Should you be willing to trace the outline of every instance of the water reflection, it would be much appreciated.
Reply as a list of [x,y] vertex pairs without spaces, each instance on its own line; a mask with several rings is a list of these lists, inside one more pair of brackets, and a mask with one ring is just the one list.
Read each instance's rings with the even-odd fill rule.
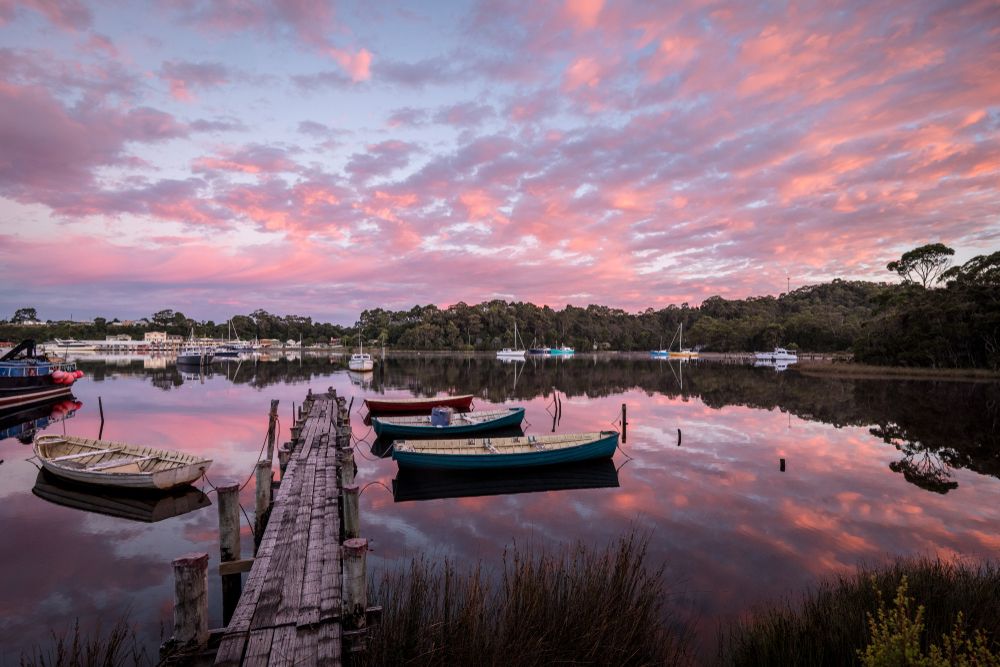
[[[362,399],[367,396],[427,397],[448,393],[474,393],[476,409],[516,405],[526,406],[525,433],[603,430],[619,417],[622,402],[629,406],[628,442],[615,457],[620,469],[605,460],[589,471],[553,469],[533,478],[405,476],[385,455],[386,443],[357,446],[363,531],[376,547],[370,562],[373,573],[424,554],[453,556],[457,562],[496,562],[511,541],[604,544],[635,524],[652,531],[650,555],[654,565],[664,564],[679,593],[668,600],[672,610],[702,621],[709,642],[717,622],[746,610],[752,603],[798,590],[858,562],[898,554],[976,555],[1000,551],[996,497],[1000,472],[1000,383],[860,380],[806,376],[802,371],[661,361],[636,356],[579,354],[573,359],[533,359],[504,365],[488,355],[389,355],[364,382],[354,383],[339,358],[305,355],[295,358],[243,358],[212,364],[208,372],[186,377],[172,361],[78,359],[89,379],[73,387],[85,405],[66,426],[71,435],[98,434],[97,397],[103,396],[106,438],[149,443],[213,458],[212,483],[245,483],[261,450],[270,399],[279,399],[284,441],[292,408],[306,393],[331,387],[353,400],[355,436],[364,438]],[[112,618],[127,607],[155,651],[161,626],[171,626],[169,559],[198,550],[218,558],[217,516],[209,506],[150,525],[51,503],[31,493],[39,480],[27,447],[7,446],[0,469],[0,558],[8,574],[0,584],[0,636],[19,638],[0,650],[0,663],[17,661],[19,647],[46,639],[49,627],[70,627],[74,619]],[[222,623],[222,584],[210,576],[211,626]],[[241,492],[244,507],[253,506],[253,482]],[[251,536],[244,532],[244,553],[250,553]],[[559,395],[562,419],[552,406]]]
[[611,458],[556,466],[528,469],[488,471],[400,470],[392,481],[392,493],[395,502],[517,494],[580,489],[619,488],[618,470]]
[[62,397],[28,407],[0,413],[0,441],[7,439],[15,439],[24,444],[30,444],[33,440],[35,434],[57,423],[62,422],[73,417],[83,404],[71,396],[69,399]]
[[[759,368],[704,363],[682,363],[623,355],[578,355],[574,358],[529,357],[525,360],[498,360],[482,355],[453,356],[426,354],[387,356],[374,374],[348,374],[353,389],[364,394],[403,392],[416,396],[432,396],[442,393],[472,393],[487,403],[502,403],[551,396],[553,386],[568,398],[597,398],[635,390],[685,401],[696,398],[713,409],[741,406],[767,410],[778,409],[805,420],[838,426],[871,426],[871,433],[902,454],[890,467],[911,483],[941,494],[957,487],[948,471],[963,467],[1000,478],[1000,383],[891,380],[808,377],[792,367],[776,376],[773,367]],[[144,377],[156,387],[167,390],[220,375],[234,384],[263,388],[280,383],[308,382],[331,372],[331,357],[307,354],[293,357],[230,359],[212,364],[202,371],[187,376],[175,366],[149,368],[139,358],[113,364],[114,374]],[[110,366],[81,357],[77,363],[95,382],[101,382]]]
[[197,488],[183,487],[170,492],[160,493],[151,492],[147,493],[73,484],[41,470],[31,491],[38,497],[55,504],[76,509],[134,521],[153,523],[192,512],[212,504],[208,496]]

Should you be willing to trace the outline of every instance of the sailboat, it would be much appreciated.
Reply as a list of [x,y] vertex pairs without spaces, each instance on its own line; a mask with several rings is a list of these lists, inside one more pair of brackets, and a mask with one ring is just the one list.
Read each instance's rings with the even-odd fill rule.
[[514,323],[514,349],[510,348],[504,348],[496,352],[496,357],[500,359],[523,359],[526,352],[523,346],[523,341],[521,348],[517,348],[518,334],[516,320]]
[[695,359],[699,357],[699,352],[692,350],[683,348],[683,322],[681,322],[678,329],[679,339],[679,346],[677,351],[669,350],[669,358],[684,359]]
[[349,360],[348,366],[351,371],[360,371],[365,372],[373,370],[374,364],[372,356],[363,352],[363,343],[361,333],[359,330],[359,352],[353,354]]

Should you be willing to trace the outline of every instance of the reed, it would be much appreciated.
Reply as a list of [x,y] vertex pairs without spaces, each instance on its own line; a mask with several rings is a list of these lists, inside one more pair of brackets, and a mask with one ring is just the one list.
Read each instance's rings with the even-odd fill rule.
[[92,635],[84,635],[81,631],[79,620],[75,622],[72,631],[66,631],[60,634],[53,631],[50,645],[44,648],[35,646],[30,652],[21,654],[20,663],[21,667],[115,667],[127,665],[152,665],[153,661],[149,657],[144,648],[141,647],[134,631],[124,617],[117,621],[105,635],[99,625]]
[[720,663],[730,665],[858,665],[858,652],[865,650],[872,640],[869,615],[878,615],[881,600],[894,600],[905,576],[908,594],[916,604],[924,606],[922,647],[926,650],[929,644],[952,632],[961,613],[965,630],[970,634],[979,629],[994,649],[1000,641],[1000,568],[996,562],[968,563],[921,558],[897,560],[885,566],[861,566],[855,573],[828,580],[796,602],[791,600],[754,609],[741,620],[720,632],[719,651]]
[[422,559],[412,561],[407,571],[384,575],[372,593],[385,607],[382,622],[372,629],[368,649],[363,658],[365,664],[447,665],[462,664],[493,665],[537,665],[557,663],[633,665],[671,665],[688,663],[688,641],[684,631],[670,627],[662,606],[665,594],[662,569],[651,571],[645,565],[648,539],[632,534],[599,551],[581,545],[556,553],[531,554],[516,546],[505,552],[500,576],[488,577],[480,564],[460,573],[451,562],[437,567]]

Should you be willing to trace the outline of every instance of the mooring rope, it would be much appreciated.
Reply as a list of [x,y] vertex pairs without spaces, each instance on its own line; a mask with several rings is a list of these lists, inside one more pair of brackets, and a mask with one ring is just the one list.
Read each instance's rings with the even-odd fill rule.
[[378,480],[376,480],[366,484],[360,489],[359,494],[359,498],[361,494],[362,495],[367,488],[373,485],[378,485],[382,487],[392,495],[391,489],[382,482]]

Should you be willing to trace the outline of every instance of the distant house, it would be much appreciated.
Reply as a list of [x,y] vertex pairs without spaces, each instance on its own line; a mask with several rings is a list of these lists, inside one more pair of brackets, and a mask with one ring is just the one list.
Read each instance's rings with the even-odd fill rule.
[[116,335],[106,335],[106,342],[117,342],[132,341],[132,337],[127,334],[120,334]]
[[143,341],[151,343],[165,343],[167,340],[167,336],[166,332],[158,331],[148,331],[144,333]]
[[331,337],[329,341],[330,345],[333,347],[338,347],[342,346],[341,338],[337,337]]

